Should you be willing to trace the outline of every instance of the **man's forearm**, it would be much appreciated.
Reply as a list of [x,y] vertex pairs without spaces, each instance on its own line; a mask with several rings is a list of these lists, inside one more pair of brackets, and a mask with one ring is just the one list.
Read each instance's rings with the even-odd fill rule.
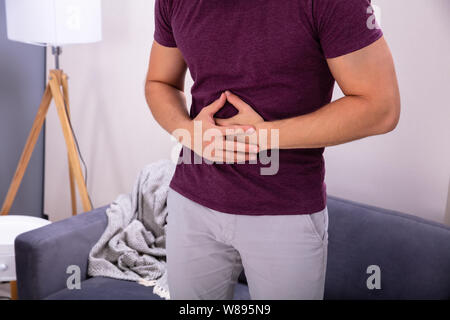
[[[287,119],[266,122],[256,125],[257,129],[268,129],[268,148],[290,149],[297,148],[317,148],[336,145],[374,135],[386,133],[394,129],[398,121],[399,115],[395,101],[391,101],[374,104],[371,100],[360,96],[346,96],[325,106],[312,113]],[[274,141],[270,142],[270,129],[277,129],[279,133],[279,144],[277,147]]]
[[169,133],[172,134],[177,129],[189,127],[190,119],[187,109],[185,97],[184,93],[180,90],[165,83],[154,81],[149,81],[146,86],[146,91],[145,93],[147,102],[152,113],[157,122]]

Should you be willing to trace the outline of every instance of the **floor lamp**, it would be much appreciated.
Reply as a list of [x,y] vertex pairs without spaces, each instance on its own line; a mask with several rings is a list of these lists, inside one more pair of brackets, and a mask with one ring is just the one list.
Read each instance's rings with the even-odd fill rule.
[[62,51],[61,46],[69,44],[89,43],[101,41],[101,0],[6,0],[7,35],[10,40],[45,46],[51,46],[55,59],[55,69],[49,71],[49,76],[47,85],[30,133],[18,164],[0,213],[4,215],[8,214],[11,208],[30,159],[48,111],[52,99],[54,100],[64,137],[68,153],[70,188],[73,215],[77,214],[75,184],[78,188],[84,212],[92,210],[92,206],[84,179],[70,118],[68,87],[68,76],[59,67],[59,56]]

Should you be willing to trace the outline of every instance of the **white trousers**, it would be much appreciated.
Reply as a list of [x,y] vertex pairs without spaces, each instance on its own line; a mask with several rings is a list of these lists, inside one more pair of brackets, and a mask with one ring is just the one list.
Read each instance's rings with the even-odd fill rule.
[[328,243],[328,208],[312,214],[288,215],[239,215],[220,212],[201,205],[187,198],[170,188],[167,201],[168,208],[166,248],[168,280],[171,299],[202,299],[215,300],[224,299],[229,300],[233,298],[233,290],[241,271],[245,269],[251,299],[323,299]]

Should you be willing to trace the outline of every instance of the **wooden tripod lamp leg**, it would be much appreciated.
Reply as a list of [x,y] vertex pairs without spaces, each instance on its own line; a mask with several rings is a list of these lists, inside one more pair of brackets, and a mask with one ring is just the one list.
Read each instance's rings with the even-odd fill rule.
[[11,300],[18,300],[18,299],[17,282],[15,281],[11,281],[10,284],[10,288]]
[[[77,211],[76,194],[74,177],[73,168],[70,159],[69,154],[68,154],[69,176],[70,186],[70,190],[72,209],[72,214],[73,216],[77,214]],[[67,110],[67,117],[70,118],[70,107],[68,89],[68,79],[67,75],[63,72],[61,82],[62,80],[63,96]]]
[[65,109],[64,102],[60,87],[61,73],[55,70],[51,70],[51,78],[49,81],[50,86],[57,110],[68,151],[69,157],[75,180],[77,184],[84,211],[91,211],[92,208],[86,186],[84,180],[82,171],[76,148],[74,139],[69,122],[69,120]]
[[52,97],[51,90],[49,86],[47,85],[31,130],[17,167],[1,210],[1,215],[6,215],[9,213],[26,170],[30,159],[44,122]]

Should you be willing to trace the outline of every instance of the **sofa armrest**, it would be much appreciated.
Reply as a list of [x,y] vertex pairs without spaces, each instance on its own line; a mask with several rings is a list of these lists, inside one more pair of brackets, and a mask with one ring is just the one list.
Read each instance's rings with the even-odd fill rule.
[[19,235],[15,240],[15,253],[18,293],[19,299],[42,299],[49,295],[65,288],[67,279],[70,275],[66,273],[68,266],[73,265],[79,266],[81,271],[81,281],[87,278],[88,258],[89,252],[103,233],[107,224],[106,210],[108,205],[94,210],[78,215]]

